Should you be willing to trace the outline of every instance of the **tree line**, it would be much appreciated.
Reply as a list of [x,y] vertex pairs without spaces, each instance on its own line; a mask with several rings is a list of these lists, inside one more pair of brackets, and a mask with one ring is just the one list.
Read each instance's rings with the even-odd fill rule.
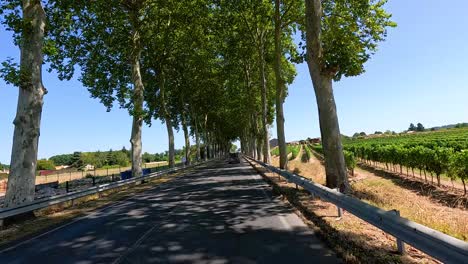
[[347,76],[355,76],[364,72],[364,64],[377,49],[377,44],[385,39],[387,28],[396,26],[384,8],[386,1],[305,0],[241,0],[237,1],[215,0],[169,1],[142,0],[71,1],[12,0],[0,2],[1,23],[13,33],[13,41],[22,50],[19,63],[10,58],[2,64],[0,75],[6,82],[19,87],[18,110],[16,114],[11,163],[5,206],[17,205],[34,199],[34,174],[37,164],[37,152],[43,103],[47,90],[42,81],[42,68],[44,64],[63,81],[77,76],[85,88],[110,111],[116,106],[127,109],[132,118],[130,161],[133,175],[142,175],[142,126],[160,122],[165,124],[168,137],[168,161],[171,168],[175,163],[174,130],[182,130],[184,135],[184,155],[190,163],[190,136],[195,140],[195,159],[215,157],[228,152],[233,140],[240,140],[243,152],[266,162],[270,162],[269,127],[276,120],[281,168],[287,168],[287,154],[284,130],[283,104],[287,94],[287,87],[296,78],[295,63],[307,62],[317,101],[327,176],[327,186],[349,188],[333,91],[333,82]]

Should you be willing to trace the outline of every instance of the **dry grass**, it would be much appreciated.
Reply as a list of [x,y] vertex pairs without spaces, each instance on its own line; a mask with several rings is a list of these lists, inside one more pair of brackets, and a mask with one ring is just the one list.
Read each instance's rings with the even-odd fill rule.
[[358,168],[356,172],[362,180],[357,181],[352,185],[356,196],[367,202],[387,210],[395,209],[400,210],[401,216],[455,237],[462,240],[468,241],[468,210],[460,208],[452,208],[433,201],[431,198],[420,195],[416,192],[399,186],[392,180],[379,177],[374,174]]
[[[343,239],[343,243],[328,241],[342,256],[348,262],[366,262],[385,259],[390,262],[394,261],[408,263],[433,263],[438,261],[407,245],[408,256],[402,257],[395,254],[395,239],[382,231],[346,212],[340,221],[336,220],[337,210],[334,205],[317,199],[313,199],[306,193],[295,191],[292,185],[284,182],[278,182],[278,177],[266,172],[266,177],[277,186],[281,193],[286,195],[289,201],[295,205],[309,219],[320,228],[325,240]],[[400,210],[401,216],[466,241],[468,237],[468,211],[463,208],[451,208],[435,201],[430,198],[420,194],[416,191],[404,188],[390,179],[383,178],[361,169],[356,169],[356,178],[353,178],[352,185],[356,196],[367,202],[387,210],[394,209]],[[324,167],[316,157],[312,157],[310,163],[290,162],[289,167],[290,172],[299,169],[301,175],[321,184],[325,183],[325,174]],[[371,259],[359,254],[363,250],[375,251]],[[272,159],[273,165],[278,165],[278,159]]]
[[[403,187],[395,180],[384,178],[362,169],[356,167],[355,176],[351,182],[354,191],[354,195],[367,202],[387,210],[396,209],[400,211],[401,216],[432,228],[465,241],[468,241],[468,209],[459,207],[454,208],[435,200],[431,196],[421,195],[421,192]],[[312,156],[310,163],[289,162],[289,170],[299,169],[301,175],[314,181],[320,184],[325,184],[325,170],[322,164],[316,157]],[[273,165],[278,166],[277,160],[273,160]]]
[[171,180],[176,177],[191,171],[187,170],[188,171],[169,174],[154,179],[144,184],[128,186],[123,186],[122,188],[110,190],[103,193],[99,196],[96,194],[80,198],[71,202],[64,203],[34,212],[37,217],[17,224],[10,225],[0,231],[0,246],[12,241],[31,236],[40,232],[58,225],[65,222],[70,221],[74,218],[88,214],[99,208],[129,197],[137,193],[145,191],[155,187],[155,186]]

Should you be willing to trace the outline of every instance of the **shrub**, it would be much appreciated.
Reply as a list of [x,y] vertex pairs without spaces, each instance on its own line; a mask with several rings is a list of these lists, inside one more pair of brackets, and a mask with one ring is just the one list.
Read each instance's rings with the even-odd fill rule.
[[344,150],[344,156],[347,169],[351,171],[351,175],[355,176],[354,175],[354,169],[356,166],[356,160],[353,152]]
[[301,146],[297,146],[289,145],[287,148],[287,152],[288,154],[291,153],[291,156],[289,160],[292,160],[296,158],[299,153],[300,147]]
[[275,156],[279,156],[279,147],[276,147],[271,150],[271,154]]

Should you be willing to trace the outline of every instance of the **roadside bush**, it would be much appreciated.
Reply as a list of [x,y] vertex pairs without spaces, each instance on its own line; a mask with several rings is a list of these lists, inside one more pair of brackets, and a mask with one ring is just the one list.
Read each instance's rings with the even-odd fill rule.
[[55,165],[53,161],[52,160],[48,160],[42,159],[37,161],[37,170],[55,170]]
[[276,147],[271,150],[271,154],[275,156],[279,156],[279,147]]
[[356,160],[353,152],[344,150],[344,156],[347,169],[350,171],[352,176],[354,176],[354,170],[356,166]]
[[295,168],[293,171],[293,173],[299,175],[301,172],[299,168]]

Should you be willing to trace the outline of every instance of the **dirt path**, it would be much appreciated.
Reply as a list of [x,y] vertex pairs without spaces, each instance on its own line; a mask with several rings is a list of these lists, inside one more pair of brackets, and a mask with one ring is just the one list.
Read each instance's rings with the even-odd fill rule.
[[295,157],[294,161],[300,161],[302,156],[303,151],[303,147],[304,146],[300,145],[300,148],[297,156]]

